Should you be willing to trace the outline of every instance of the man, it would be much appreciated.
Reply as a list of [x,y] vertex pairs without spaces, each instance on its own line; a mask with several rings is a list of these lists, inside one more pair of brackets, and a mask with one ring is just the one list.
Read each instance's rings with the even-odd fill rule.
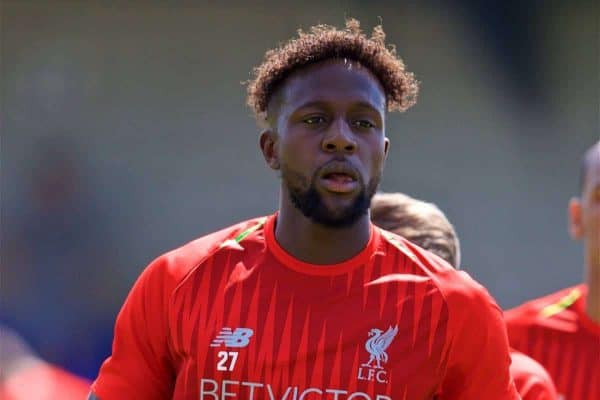
[[90,382],[66,371],[39,358],[16,332],[0,324],[0,399],[7,400],[23,400],[27,399],[50,400],[58,399],[69,400],[79,400],[85,398],[89,390]]
[[369,37],[360,31],[358,21],[350,20],[344,30],[320,25],[267,53],[249,85],[249,104],[266,127],[260,136],[260,146],[268,167],[281,173],[279,211],[271,216],[247,221],[197,240],[160,257],[145,270],[133,288],[117,318],[112,356],[102,366],[92,390],[99,399],[202,399],[361,400],[442,399],[519,399],[509,375],[508,343],[500,311],[484,288],[438,259],[401,238],[387,237],[370,223],[368,209],[380,179],[389,144],[385,134],[386,109],[404,111],[413,104],[419,87],[392,49],[386,46],[381,26]]
[[[397,234],[442,258],[455,268],[460,268],[460,246],[458,237],[454,228],[445,215],[435,204],[422,201],[400,193],[378,193],[373,198],[371,204],[371,218],[374,224]],[[556,390],[550,377],[541,365],[529,357],[516,351],[511,351],[511,362],[510,371],[517,389],[523,400],[555,400],[557,396]]]
[[507,312],[506,319],[511,345],[540,362],[550,373],[560,394],[567,400],[579,400],[600,399],[600,142],[596,142],[584,155],[581,176],[581,197],[571,199],[568,210],[570,219],[570,233],[573,238],[583,240],[584,248],[584,265],[585,283],[565,289],[553,294],[533,300]]

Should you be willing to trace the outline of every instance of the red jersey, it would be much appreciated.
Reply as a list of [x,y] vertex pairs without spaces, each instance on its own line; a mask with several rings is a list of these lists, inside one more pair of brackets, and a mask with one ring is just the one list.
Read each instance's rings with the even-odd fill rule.
[[511,351],[511,356],[512,362],[510,368],[510,373],[514,380],[516,388],[523,400],[557,400],[557,393],[554,384],[547,371],[536,361],[520,352],[515,351]]
[[40,362],[22,369],[6,378],[0,386],[0,399],[7,400],[24,400],[28,399],[47,400],[53,400],[57,399],[66,400],[81,400],[86,398],[90,391],[90,382],[63,370],[55,366],[42,362]]
[[574,287],[565,289],[545,297],[533,300],[506,312],[505,316],[511,345],[516,349],[530,356],[542,364],[550,374],[562,399],[569,400],[583,400],[600,399],[600,326],[592,321],[585,313],[585,300],[588,289],[584,284]]
[[155,260],[142,274],[134,286],[117,318],[112,356],[105,361],[92,388],[101,400],[123,399],[280,400],[379,400],[440,399],[519,399],[508,372],[510,360],[504,323],[499,309],[486,291],[463,272],[456,271],[440,259],[399,237],[372,226],[368,245],[353,258],[335,265],[314,265],[297,260],[279,246],[274,236],[275,216],[248,221],[192,242]]

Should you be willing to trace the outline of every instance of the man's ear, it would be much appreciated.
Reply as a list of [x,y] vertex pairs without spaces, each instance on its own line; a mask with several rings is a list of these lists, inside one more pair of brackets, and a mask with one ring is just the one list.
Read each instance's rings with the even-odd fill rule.
[[280,170],[280,164],[278,156],[277,146],[277,134],[270,129],[265,129],[260,135],[259,144],[265,160],[271,169],[276,170]]
[[384,137],[384,149],[385,159],[387,159],[388,153],[389,151],[390,141],[388,137]]
[[583,234],[583,229],[581,211],[581,202],[579,198],[574,197],[570,200],[568,209],[569,219],[569,232],[572,238],[577,240],[582,238]]

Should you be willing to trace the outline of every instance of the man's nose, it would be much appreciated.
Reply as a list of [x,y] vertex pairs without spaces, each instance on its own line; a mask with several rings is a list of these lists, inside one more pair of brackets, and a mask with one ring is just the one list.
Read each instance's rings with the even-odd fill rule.
[[341,119],[338,119],[330,125],[322,141],[322,147],[325,152],[333,152],[354,153],[357,148],[357,144],[354,139],[354,135],[351,128],[345,120]]

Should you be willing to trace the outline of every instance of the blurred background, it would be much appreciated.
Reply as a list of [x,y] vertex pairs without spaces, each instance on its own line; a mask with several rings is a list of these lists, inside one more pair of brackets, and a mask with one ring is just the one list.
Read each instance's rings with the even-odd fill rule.
[[582,280],[582,248],[568,237],[566,211],[569,198],[578,193],[580,158],[584,150],[599,139],[599,9],[596,1],[388,1],[216,2],[182,1],[173,6],[161,1],[3,1],[1,12],[1,321],[19,331],[41,357],[91,379],[110,350],[114,319],[131,285],[144,267],[158,255],[206,233],[245,219],[275,211],[279,180],[265,165],[258,148],[258,130],[246,104],[243,84],[266,51],[295,34],[296,28],[325,23],[341,26],[346,16],[357,17],[368,32],[382,19],[389,40],[422,83],[419,103],[405,115],[390,114],[386,131],[393,144],[381,190],[402,192],[437,203],[455,224],[463,245],[463,267],[485,285],[504,309]]

